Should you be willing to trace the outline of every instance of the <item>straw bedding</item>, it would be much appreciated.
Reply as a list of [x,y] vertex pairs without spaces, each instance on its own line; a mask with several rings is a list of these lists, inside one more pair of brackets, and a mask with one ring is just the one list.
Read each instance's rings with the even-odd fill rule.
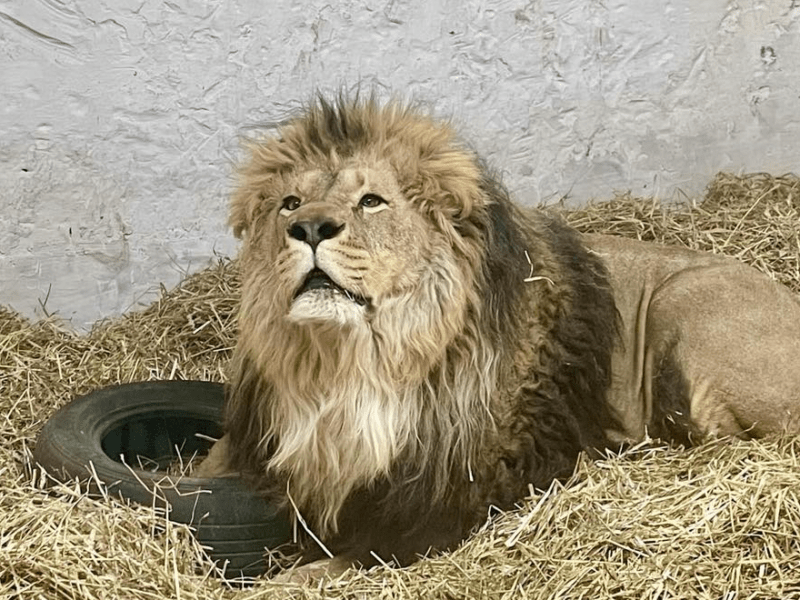
[[[413,598],[728,598],[800,598],[800,442],[792,439],[769,439],[756,442],[721,442],[686,451],[649,442],[603,461],[579,463],[572,482],[529,497],[517,511],[497,516],[456,552],[421,561],[409,569],[352,572],[325,587],[277,586],[265,580],[248,586],[221,583],[186,527],[171,524],[154,509],[84,496],[77,484],[45,490],[40,478],[30,479],[30,449],[41,426],[57,408],[76,395],[117,382],[167,378],[222,380],[235,336],[238,281],[235,262],[224,261],[184,281],[145,310],[99,324],[83,337],[59,326],[55,319],[32,324],[7,308],[0,310],[0,596],[10,598],[183,598]],[[555,207],[579,230],[605,232],[730,254],[750,263],[800,292],[800,178],[789,176],[719,174],[699,201],[669,206],[625,195],[573,211]]]

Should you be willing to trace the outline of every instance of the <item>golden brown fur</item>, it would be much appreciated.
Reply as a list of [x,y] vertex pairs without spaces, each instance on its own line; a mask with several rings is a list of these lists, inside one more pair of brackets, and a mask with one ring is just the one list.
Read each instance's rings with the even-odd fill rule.
[[[253,145],[231,208],[231,225],[244,240],[240,261],[244,279],[239,338],[227,388],[226,436],[207,463],[207,474],[231,470],[245,473],[268,493],[292,503],[329,548],[347,559],[369,564],[377,557],[407,563],[430,548],[450,548],[485,518],[490,507],[511,508],[529,489],[569,475],[580,450],[601,449],[651,433],[689,442],[707,435],[797,429],[785,413],[800,402],[800,375],[781,375],[769,400],[779,413],[766,420],[760,400],[737,399],[735,387],[715,376],[727,363],[740,370],[758,356],[758,340],[739,331],[754,324],[759,333],[778,334],[752,315],[752,299],[777,308],[784,335],[781,368],[800,374],[800,308],[792,296],[750,271],[717,257],[594,236],[583,238],[550,216],[518,210],[472,152],[458,142],[449,126],[398,104],[342,100],[333,104],[320,99],[271,139]],[[726,309],[737,313],[737,330],[714,313],[713,303],[743,286]],[[743,359],[729,360],[731,340],[747,338],[754,346]],[[701,290],[707,268],[725,271],[710,291]]]

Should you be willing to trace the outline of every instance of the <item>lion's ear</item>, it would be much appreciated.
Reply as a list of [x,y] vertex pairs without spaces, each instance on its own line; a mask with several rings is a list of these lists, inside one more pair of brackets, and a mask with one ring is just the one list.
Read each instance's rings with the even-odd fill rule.
[[234,236],[239,239],[243,239],[248,233],[251,226],[259,196],[247,193],[245,189],[241,188],[234,193],[231,201],[228,222],[233,231]]
[[474,210],[481,208],[486,202],[481,185],[482,174],[474,158],[467,152],[457,149],[449,150],[427,157],[419,162],[419,172],[422,183],[421,190],[421,197],[433,201],[431,208],[446,215],[455,221],[469,219]]
[[265,139],[263,140],[243,140],[244,160],[236,168],[237,185],[231,198],[228,223],[237,238],[242,239],[251,233],[260,212],[266,206],[265,191],[271,189],[275,184],[275,177],[292,165],[291,158],[283,149],[284,143],[282,139]]
[[276,171],[263,159],[263,155],[269,147],[253,146],[250,160],[238,168],[238,184],[231,197],[228,223],[237,238],[242,239],[252,233],[260,214],[267,208],[267,190],[274,188]]

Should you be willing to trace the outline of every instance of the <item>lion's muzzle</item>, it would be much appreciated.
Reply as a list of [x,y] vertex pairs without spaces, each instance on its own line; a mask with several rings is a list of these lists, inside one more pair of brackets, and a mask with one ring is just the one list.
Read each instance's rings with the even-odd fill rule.
[[366,299],[346,289],[339,285],[329,276],[322,270],[318,268],[314,268],[308,274],[294,296],[295,299],[305,293],[317,290],[329,290],[335,293],[342,294],[357,304],[365,307],[368,303]]

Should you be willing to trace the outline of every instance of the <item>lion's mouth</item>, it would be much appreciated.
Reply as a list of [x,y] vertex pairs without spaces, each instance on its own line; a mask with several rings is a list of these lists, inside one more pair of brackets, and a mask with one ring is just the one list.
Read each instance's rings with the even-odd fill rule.
[[343,295],[357,304],[365,307],[368,303],[367,299],[361,296],[343,288],[332,280],[325,272],[318,268],[314,268],[309,272],[301,286],[298,289],[294,296],[295,299],[305,293],[317,290],[328,290]]

